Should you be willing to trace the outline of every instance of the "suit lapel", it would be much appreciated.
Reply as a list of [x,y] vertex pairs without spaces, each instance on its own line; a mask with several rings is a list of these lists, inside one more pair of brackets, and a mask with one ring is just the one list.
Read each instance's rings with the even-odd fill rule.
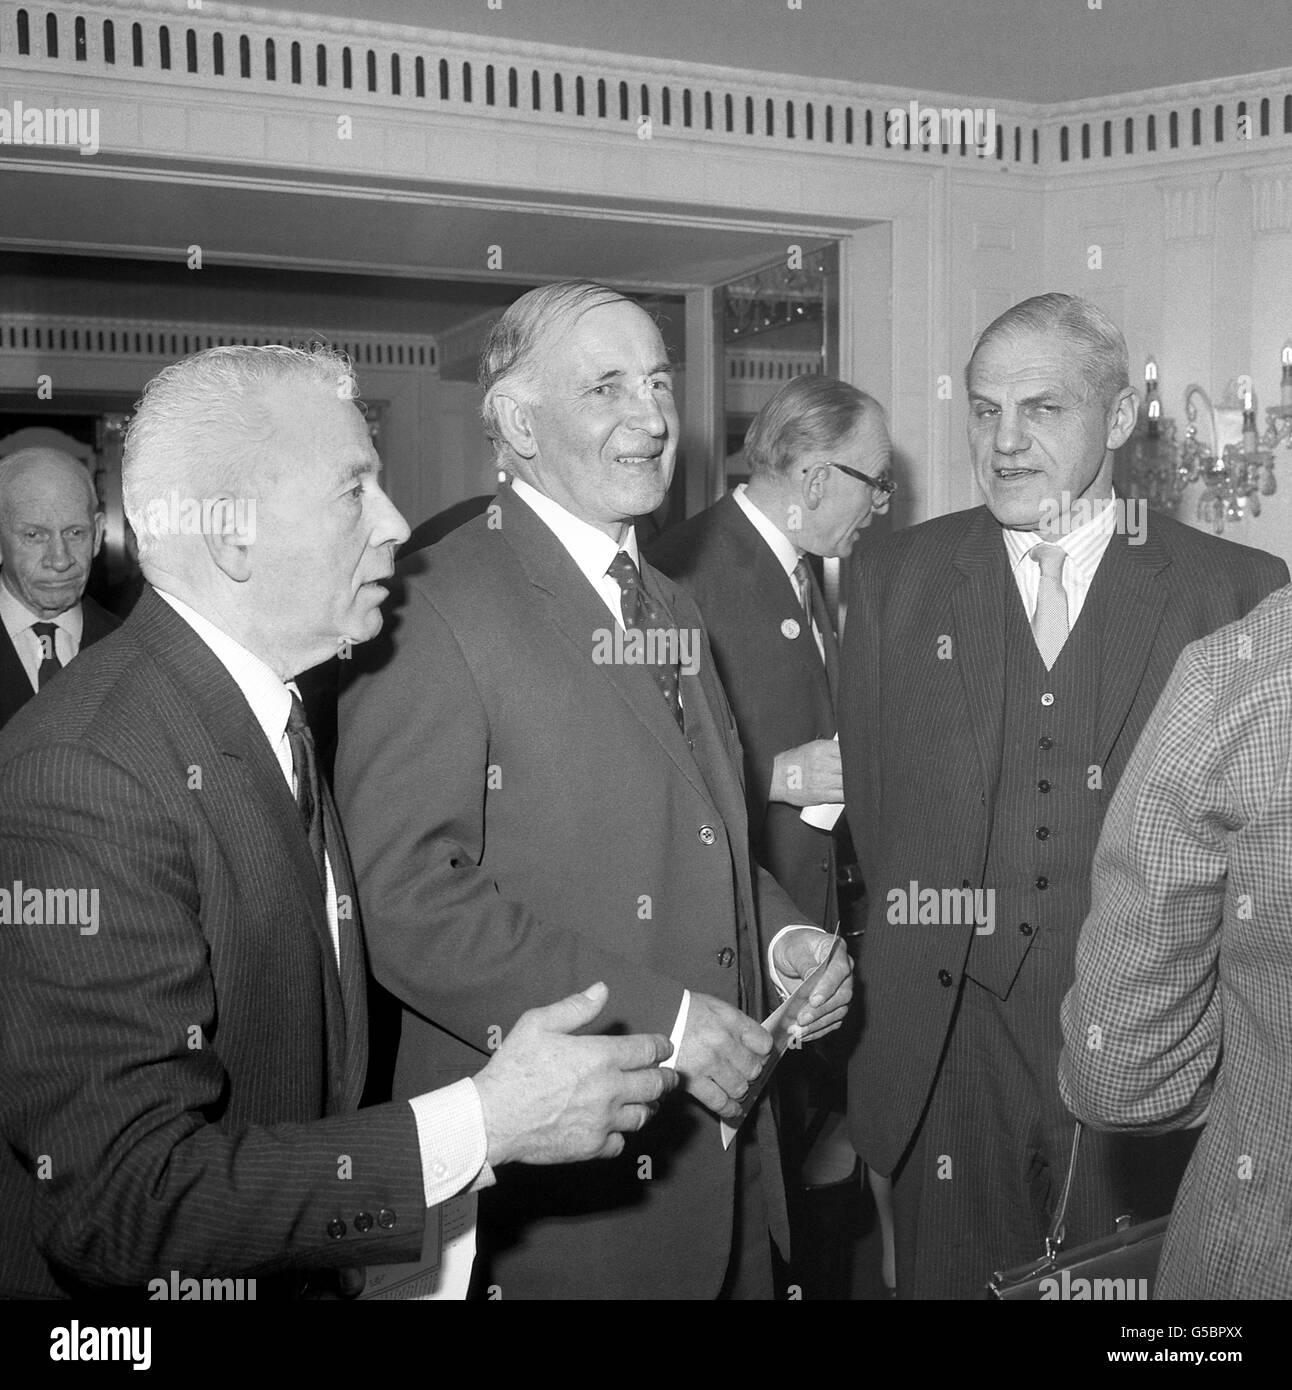
[[296,874],[297,895],[322,953],[320,973],[325,1006],[330,1087],[334,1097],[346,1092],[346,1008],[337,971],[323,892],[295,801],[280,766],[243,694],[223,664],[185,621],[149,588],[145,589],[130,619],[130,629],[159,665],[184,692],[189,705],[227,761],[230,772],[242,786],[240,797],[257,806],[277,832],[281,849],[289,857]]
[[954,625],[952,659],[959,670],[975,744],[989,800],[993,797],[1001,760],[1005,698],[1005,673],[1001,642],[1004,608],[1011,596],[1018,601],[1000,528],[985,507],[974,513],[957,549],[953,564],[961,579],[951,596]]
[[[837,679],[837,648],[831,623],[810,566],[813,614],[822,633],[826,655],[824,665],[807,623],[795,584],[767,543],[735,500],[734,494],[729,493],[717,504],[723,528],[751,573],[751,589],[760,607],[778,603],[784,608],[785,617],[800,624],[801,636],[788,644],[791,648],[789,659],[799,661],[822,704],[832,710],[834,706],[834,683]],[[835,672],[831,676],[832,658]]]
[[34,692],[29,679],[7,629],[0,625],[0,728],[6,723],[32,698]]
[[[648,670],[643,666],[594,661],[595,633],[616,627],[607,608],[555,535],[526,503],[505,490],[498,496],[501,513],[500,533],[518,561],[531,585],[540,592],[548,619],[567,639],[576,660],[609,684],[697,790],[708,799],[712,797],[685,740]],[[683,675],[682,684],[684,706],[695,682]],[[661,593],[658,573],[650,569],[655,594]]]
[[106,636],[119,625],[118,621],[91,598],[85,597],[82,601],[82,629],[81,650]]
[[1164,615],[1169,591],[1164,572],[1172,561],[1155,537],[1152,528],[1146,528],[1143,545],[1131,546],[1126,535],[1115,531],[1099,566],[1081,614],[1101,621],[1102,658],[1097,729],[1097,753],[1100,763],[1106,763],[1137,694]]

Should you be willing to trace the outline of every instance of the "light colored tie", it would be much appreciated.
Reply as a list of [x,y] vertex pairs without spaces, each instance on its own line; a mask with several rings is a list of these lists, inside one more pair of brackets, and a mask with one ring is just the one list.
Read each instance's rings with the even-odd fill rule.
[[1036,607],[1031,624],[1036,644],[1048,671],[1052,667],[1066,640],[1069,632],[1067,597],[1062,582],[1062,574],[1067,552],[1058,545],[1043,543],[1035,546],[1028,554],[1039,566],[1040,574]]

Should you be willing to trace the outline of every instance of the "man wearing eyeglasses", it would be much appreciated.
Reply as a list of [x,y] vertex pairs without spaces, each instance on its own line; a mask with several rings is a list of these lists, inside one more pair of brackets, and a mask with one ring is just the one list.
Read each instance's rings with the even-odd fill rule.
[[[874,512],[884,510],[894,486],[887,476],[891,447],[881,407],[858,388],[834,378],[804,375],[786,384],[760,411],[746,434],[745,453],[752,476],[717,503],[665,533],[646,552],[650,562],[689,591],[701,609],[744,750],[746,803],[753,856],[771,872],[808,920],[832,931],[842,915],[845,929],[861,884],[845,817],[835,709],[838,664],[837,639],[809,557],[848,555]],[[789,1056],[779,1072],[782,1161],[788,1180],[793,1249],[813,1251],[813,1266],[792,1268],[793,1279],[829,1278],[838,1261],[827,1257],[807,1206],[792,1200],[800,1188],[846,1175],[854,1156],[832,1150],[828,1139],[809,1154],[807,1114],[832,1083],[822,1057]],[[811,1296],[847,1296],[844,1288],[820,1287]]]
[[851,862],[845,822],[839,818],[832,829],[804,821],[801,810],[844,801],[834,708],[838,663],[837,638],[808,556],[847,556],[875,511],[883,511],[895,486],[887,476],[891,446],[882,410],[872,397],[834,377],[801,376],[787,383],[758,413],[744,439],[751,479],[696,516],[671,529],[646,549],[649,561],[692,593],[704,616],[720,677],[731,701],[745,755],[746,797],[754,856],[774,875],[809,919],[832,930],[839,916],[838,870]]

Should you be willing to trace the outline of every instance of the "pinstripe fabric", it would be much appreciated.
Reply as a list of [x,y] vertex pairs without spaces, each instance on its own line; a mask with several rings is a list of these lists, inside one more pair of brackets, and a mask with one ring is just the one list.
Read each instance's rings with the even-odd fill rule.
[[1164,1250],[1159,1297],[1292,1299],[1292,588],[1283,588],[1244,619],[1187,648],[1141,739],[1108,814],[1094,864],[1092,904],[1078,943],[1075,982],[1063,1006],[1062,1093],[1076,1112],[1092,1122],[1119,1128],[1170,1129],[1207,1121],[1175,1206]]
[[[361,1016],[346,1046],[344,1007],[320,889],[290,790],[242,695],[220,663],[178,615],[148,590],[124,627],[81,657],[7,727],[0,739],[0,882],[98,891],[98,933],[83,936],[76,926],[0,926],[0,1128],[11,1145],[0,1152],[0,1198],[27,1219],[5,1219],[0,1250],[0,1289],[54,1295],[58,1287],[138,1285],[158,1275],[231,1277],[406,1259],[418,1254],[424,1217],[422,1176],[412,1113],[404,1103],[353,1115],[364,1070]],[[397,1219],[361,1235],[353,1219],[385,1209]],[[31,1179],[45,1155],[49,1177]]]
[[[1020,603],[998,526],[985,507],[934,520],[885,539],[865,553],[857,567],[845,640],[840,726],[847,805],[872,906],[859,964],[865,1024],[850,1070],[850,1125],[859,1153],[880,1172],[892,1173],[916,1133],[945,1047],[973,935],[973,927],[910,928],[886,921],[886,892],[911,880],[939,889],[983,884],[1011,730],[1006,727],[1005,621]],[[1099,768],[1101,809],[1105,807],[1182,647],[1242,615],[1288,576],[1286,566],[1269,555],[1226,543],[1155,514],[1139,546],[1114,534],[1099,568],[1088,603],[1102,586],[1107,620],[1092,634],[1096,647],[1092,761]],[[1071,920],[1057,926],[1054,938],[1072,940],[1086,908],[1085,892],[1074,897]]]

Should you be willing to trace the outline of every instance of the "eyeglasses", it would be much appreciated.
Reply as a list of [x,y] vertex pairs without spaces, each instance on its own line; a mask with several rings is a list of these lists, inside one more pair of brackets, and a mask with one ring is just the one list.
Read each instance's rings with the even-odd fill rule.
[[880,478],[876,478],[858,470],[831,461],[827,466],[835,468],[848,475],[867,484],[877,491],[890,496],[896,491],[897,484],[892,478],[886,475]]

